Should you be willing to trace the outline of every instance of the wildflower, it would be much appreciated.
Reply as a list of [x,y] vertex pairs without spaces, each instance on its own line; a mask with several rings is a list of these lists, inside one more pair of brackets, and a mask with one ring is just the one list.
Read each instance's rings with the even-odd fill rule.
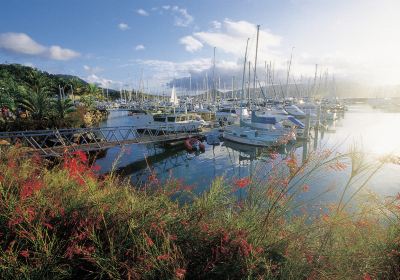
[[21,250],[20,255],[26,258],[28,258],[30,254],[29,253],[28,249],[22,251]]
[[79,162],[86,163],[88,160],[86,153],[82,152],[84,151],[79,150],[73,153],[73,155],[77,156],[77,158],[81,161]]
[[239,241],[239,247],[242,254],[242,255],[247,257],[251,253],[253,249],[252,245],[248,243],[246,239],[241,238]]
[[235,186],[240,189],[243,188],[247,187],[251,182],[250,178],[248,177],[243,177],[245,178],[238,179],[234,181]]
[[43,222],[43,226],[44,226],[49,229],[52,230],[53,228],[54,227],[50,224],[45,222]]
[[329,169],[330,168],[335,171],[342,171],[346,169],[347,167],[348,166],[344,163],[337,161],[335,162],[334,163],[329,165]]
[[171,241],[176,241],[177,240],[177,236],[175,235],[170,235],[169,238]]
[[149,182],[154,184],[158,184],[159,182],[158,177],[157,179],[157,174],[155,172],[151,172],[151,173],[148,178]]
[[144,234],[145,240],[148,246],[150,247],[154,245],[154,243],[152,239],[145,233]]
[[179,268],[177,270],[176,268],[175,275],[178,279],[183,279],[185,277],[186,271],[185,269]]
[[15,169],[16,168],[16,164],[15,160],[9,160],[7,164],[7,167],[10,169]]
[[371,276],[367,273],[365,273],[363,277],[363,280],[372,280]]
[[91,169],[93,172],[97,172],[100,171],[101,167],[98,165],[93,165],[91,168]]
[[168,254],[163,254],[165,255],[161,255],[157,256],[157,260],[162,261],[163,260],[167,260],[171,258]]
[[30,197],[33,193],[41,189],[43,185],[41,181],[37,180],[29,180],[29,181],[25,183],[22,187],[20,194],[20,198],[23,199]]
[[306,258],[308,264],[312,264],[314,258],[313,255],[309,254],[308,255],[307,253]]

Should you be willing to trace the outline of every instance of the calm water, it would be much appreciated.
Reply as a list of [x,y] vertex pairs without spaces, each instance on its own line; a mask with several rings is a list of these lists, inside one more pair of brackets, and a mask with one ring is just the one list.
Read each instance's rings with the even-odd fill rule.
[[[159,178],[165,179],[171,176],[182,179],[186,184],[197,187],[197,191],[202,191],[209,186],[214,177],[223,175],[228,178],[239,177],[265,173],[271,160],[265,150],[229,143],[224,143],[220,146],[213,147],[206,145],[206,152],[198,155],[189,154],[184,150],[169,150],[153,145],[130,145],[123,151],[117,147],[108,150],[105,157],[97,160],[97,164],[101,166],[103,172],[109,171],[115,159],[119,156],[116,168],[123,174],[130,177],[134,184],[139,185],[145,181],[150,172],[148,165],[156,172]],[[285,158],[288,152],[295,152],[301,160],[305,152],[315,149],[324,149],[338,146],[337,150],[344,152],[348,150],[350,146],[355,144],[365,152],[368,158],[372,160],[387,154],[400,155],[400,113],[387,113],[373,109],[366,105],[352,105],[342,118],[329,125],[327,130],[320,131],[318,139],[314,138],[308,143],[297,142],[296,144],[279,149],[279,158]],[[368,188],[382,196],[393,195],[400,191],[400,165],[386,164],[368,184]],[[310,192],[301,194],[305,197],[311,197],[333,186],[340,186],[346,177],[346,172],[325,171],[310,182]],[[133,125],[132,121],[126,112],[112,112],[106,122],[101,125],[105,126]],[[336,189],[324,196],[320,201],[335,200],[340,192]]]

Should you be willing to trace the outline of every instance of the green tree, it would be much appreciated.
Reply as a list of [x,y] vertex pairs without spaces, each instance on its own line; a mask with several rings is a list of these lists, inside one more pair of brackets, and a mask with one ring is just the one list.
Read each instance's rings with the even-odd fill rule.
[[95,99],[99,100],[103,98],[102,91],[103,90],[96,85],[92,83],[89,83],[86,88],[86,94],[93,96]]
[[49,88],[46,84],[46,80],[40,76],[36,76],[36,80],[32,80],[32,83],[28,92],[22,93],[19,97],[18,102],[20,106],[31,114],[32,118],[36,120],[40,120],[45,119],[49,117],[52,110],[52,104],[50,96],[50,92]]
[[60,118],[58,119],[63,119],[69,114],[75,111],[75,107],[71,99],[68,98],[63,100],[60,98],[57,99],[52,101],[52,105],[55,117]]

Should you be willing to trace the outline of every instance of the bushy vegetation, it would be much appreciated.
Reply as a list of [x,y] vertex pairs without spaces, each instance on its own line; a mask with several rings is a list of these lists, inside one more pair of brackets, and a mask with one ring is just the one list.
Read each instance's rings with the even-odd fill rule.
[[[1,130],[22,130],[26,127],[33,129],[39,129],[82,126],[84,124],[83,115],[88,111],[93,109],[94,101],[102,98],[101,94],[102,90],[94,84],[89,84],[78,78],[73,76],[52,75],[30,67],[14,64],[9,65],[0,65],[0,108],[2,111],[0,114],[0,126]],[[81,109],[77,111],[72,100],[81,99]]]
[[[384,203],[373,199],[350,210],[348,205],[366,184],[369,176],[374,174],[376,168],[363,162],[360,154],[336,155],[328,150],[313,155],[301,166],[294,155],[282,160],[272,155],[269,171],[259,169],[258,176],[232,179],[217,178],[207,192],[197,195],[179,180],[172,178],[162,182],[153,174],[145,185],[139,187],[113,175],[98,176],[96,167],[89,164],[86,155],[80,152],[67,156],[57,166],[49,165],[38,157],[24,158],[16,147],[0,151],[0,279],[7,279],[365,279],[399,279],[399,234],[398,229],[399,197],[388,198]],[[346,185],[342,188],[343,196],[337,204],[323,208],[312,214],[302,208],[314,202],[313,198],[303,201],[298,198],[309,190],[307,183],[322,168],[341,173],[348,177]]]

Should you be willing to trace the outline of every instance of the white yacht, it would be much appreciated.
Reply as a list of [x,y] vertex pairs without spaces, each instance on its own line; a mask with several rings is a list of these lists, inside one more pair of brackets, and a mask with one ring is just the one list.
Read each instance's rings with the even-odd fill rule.
[[228,124],[228,125],[233,124],[238,124],[240,119],[240,116],[245,117],[249,117],[249,113],[247,109],[248,108],[234,107],[229,107],[225,108],[222,108],[215,113],[215,118],[217,122],[222,122]]
[[138,131],[150,130],[154,131],[173,132],[180,132],[199,131],[207,124],[199,115],[193,114],[181,114],[177,113],[173,114],[157,114],[153,115],[146,112],[140,112],[142,113],[133,114],[131,115],[133,119],[133,125],[138,128]]
[[[267,132],[271,135],[290,141],[296,140],[296,135],[302,135],[304,126],[301,122],[291,116],[285,115],[275,115],[271,114],[267,111],[260,114],[258,114],[254,111],[253,111],[250,118],[240,120],[241,126],[246,127],[250,127],[254,129],[263,130]],[[295,133],[297,129],[301,129]]]
[[284,107],[287,113],[297,118],[298,119],[302,119],[306,117],[306,116],[305,112],[300,109],[300,108],[293,104],[292,105],[288,105]]
[[242,127],[234,126],[236,127],[231,127],[225,130],[223,134],[223,138],[230,141],[243,144],[254,146],[259,146],[263,147],[279,145],[280,143],[280,137],[276,135],[271,135],[268,131],[264,130],[260,130],[254,129],[247,127]]

